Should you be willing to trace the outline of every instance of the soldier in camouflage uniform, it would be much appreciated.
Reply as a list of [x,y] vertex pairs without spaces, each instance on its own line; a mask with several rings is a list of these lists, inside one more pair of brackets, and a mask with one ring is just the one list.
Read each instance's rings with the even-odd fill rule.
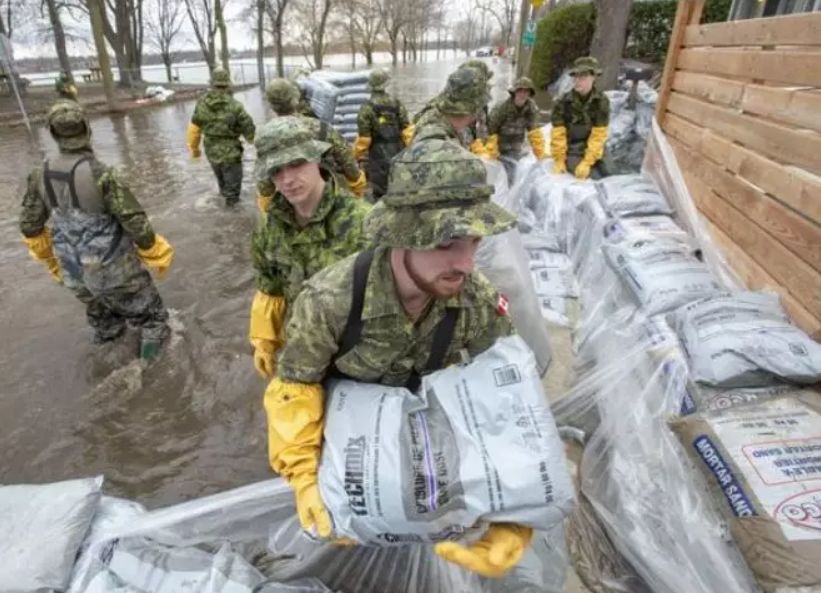
[[263,222],[253,236],[252,255],[257,277],[257,290],[252,305],[249,337],[254,350],[254,364],[260,374],[266,377],[272,376],[275,368],[275,354],[285,340],[283,329],[288,304],[293,302],[306,280],[319,271],[364,247],[363,220],[370,206],[362,200],[355,199],[339,185],[335,177],[321,168],[322,157],[330,148],[330,144],[316,140],[313,133],[299,116],[286,116],[273,119],[261,128],[255,143],[258,155],[256,178],[271,181],[277,190],[267,208]]
[[[266,96],[271,107],[278,116],[296,115],[312,132],[316,140],[329,143],[332,147],[324,155],[322,164],[325,168],[345,181],[349,189],[358,197],[363,197],[368,182],[364,173],[358,166],[348,145],[336,129],[314,117],[308,117],[299,113],[300,92],[298,86],[292,81],[282,78],[276,78],[270,82],[266,88]],[[270,179],[257,180],[257,199],[260,210],[264,212],[274,193],[275,189]]]
[[[474,357],[491,346],[498,337],[513,333],[505,302],[482,275],[473,271],[475,254],[481,238],[512,229],[516,218],[490,200],[494,188],[487,185],[484,164],[452,140],[431,139],[414,143],[394,159],[386,195],[369,213],[364,228],[374,247],[337,263],[311,278],[293,305],[287,329],[288,342],[280,353],[277,375],[266,391],[264,400],[268,421],[269,459],[274,470],[288,480],[296,495],[298,516],[304,530],[315,528],[320,537],[330,537],[331,524],[316,483],[323,431],[324,390],[321,383],[329,376],[344,376],[359,381],[417,388],[422,374],[462,361],[464,351]],[[439,543],[434,549],[439,556],[486,576],[499,577],[517,564],[532,538],[531,529],[511,524],[493,524],[480,541],[467,548],[455,543]]]
[[78,91],[76,86],[70,75],[65,72],[61,72],[59,76],[55,81],[55,91],[61,99],[74,101],[78,101]]
[[242,167],[243,147],[239,137],[243,135],[247,142],[253,142],[255,127],[252,119],[245,110],[241,103],[232,97],[230,77],[227,71],[218,68],[213,71],[211,81],[212,89],[197,102],[187,133],[187,142],[192,158],[199,158],[201,135],[205,135],[204,144],[206,156],[213,170],[218,182],[220,192],[229,206],[236,204],[240,196],[243,172]]
[[601,73],[598,61],[592,57],[583,57],[576,60],[570,72],[574,79],[574,89],[562,96],[554,106],[552,111],[551,154],[554,161],[554,173],[573,172],[578,179],[599,178],[609,175],[605,152],[609,121],[609,101],[606,95],[595,88],[595,77]]
[[372,198],[375,202],[385,194],[391,160],[398,153],[411,141],[414,129],[410,124],[406,109],[400,101],[387,93],[386,87],[390,79],[388,72],[384,70],[375,70],[370,75],[368,85],[371,92],[371,98],[361,106],[357,118],[358,135],[354,145],[354,157],[360,161],[367,158],[368,166],[368,176],[372,191]]
[[489,134],[486,146],[491,158],[506,157],[503,161],[508,178],[512,182],[514,175],[516,161],[521,158],[523,141],[526,135],[537,159],[543,160],[546,156],[544,136],[538,124],[538,108],[532,98],[535,94],[535,88],[532,81],[526,77],[521,77],[508,90],[510,97],[492,109],[489,121]]
[[32,256],[45,264],[55,280],[64,284],[86,305],[87,319],[94,332],[94,343],[108,342],[122,335],[128,322],[141,330],[141,355],[145,360],[155,357],[168,333],[167,321],[168,315],[152,279],[142,264],[164,273],[171,264],[173,250],[164,238],[154,232],[143,209],[118,174],[95,158],[90,141],[90,127],[81,107],[73,101],[60,101],[48,113],[49,128],[60,149],[59,155],[34,169],[27,178],[20,217],[20,228]]
[[458,69],[449,76],[446,86],[437,105],[418,120],[415,127],[414,142],[431,138],[451,138],[481,157],[485,155],[484,146],[481,141],[472,143],[468,142],[467,129],[476,122],[479,114],[486,106],[490,98],[485,78],[476,69],[467,67]]

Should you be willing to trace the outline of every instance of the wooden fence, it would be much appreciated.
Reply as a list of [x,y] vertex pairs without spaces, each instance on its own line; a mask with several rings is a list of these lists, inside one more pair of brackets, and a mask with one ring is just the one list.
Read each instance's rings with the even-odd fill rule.
[[671,142],[691,194],[714,239],[721,246],[734,269],[752,289],[776,289],[795,322],[818,340],[821,336],[821,12],[703,25],[699,24],[704,0],[680,0],[663,77],[657,112],[658,121]]

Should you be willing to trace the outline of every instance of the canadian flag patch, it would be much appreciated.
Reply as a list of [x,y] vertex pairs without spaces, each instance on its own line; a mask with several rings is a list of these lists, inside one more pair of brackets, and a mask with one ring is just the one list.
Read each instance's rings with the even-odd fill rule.
[[499,296],[496,307],[496,311],[499,316],[507,316],[509,307],[509,302],[507,298],[503,294],[499,294]]

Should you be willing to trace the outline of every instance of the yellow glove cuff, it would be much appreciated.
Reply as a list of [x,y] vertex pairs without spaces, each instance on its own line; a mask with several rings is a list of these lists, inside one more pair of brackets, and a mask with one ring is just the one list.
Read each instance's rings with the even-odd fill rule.
[[409,146],[412,141],[415,134],[415,125],[411,124],[402,130],[401,134],[401,138],[405,146]]
[[52,242],[50,230],[46,227],[40,234],[33,237],[23,237],[23,239],[28,248],[29,252],[34,259],[41,261],[53,257]]
[[273,196],[268,196],[258,193],[257,194],[256,199],[257,205],[261,213],[266,214],[268,207],[273,200]]
[[271,381],[264,395],[264,407],[267,413],[268,429],[269,460],[272,468],[290,482],[298,482],[305,476],[316,476],[319,461],[323,427],[324,399],[324,390],[320,384],[306,384],[285,382],[277,377]]
[[192,156],[196,157],[200,154],[201,128],[193,123],[189,123],[186,133],[186,142]]
[[541,128],[534,128],[528,132],[528,139],[535,155],[537,159],[542,160],[546,158],[545,143],[544,136]]
[[256,339],[279,344],[283,342],[282,336],[284,319],[287,308],[284,297],[269,295],[260,291],[256,291],[252,302],[250,318],[249,338],[253,344]]
[[139,258],[148,266],[157,269],[160,274],[164,274],[171,264],[174,256],[174,250],[164,237],[155,233],[155,240],[152,246],[146,249],[137,249]]
[[367,186],[367,180],[366,175],[364,171],[360,171],[360,173],[357,179],[353,181],[348,180],[349,188],[353,194],[360,198],[364,196],[365,190]]
[[477,138],[471,143],[469,148],[470,152],[480,157],[484,157],[487,156],[484,143],[481,139]]
[[493,134],[488,137],[485,146],[485,150],[488,156],[493,159],[498,159],[500,155],[498,143],[498,134]]
[[604,156],[605,145],[608,135],[608,129],[605,125],[598,127],[593,127],[587,141],[584,159],[591,167]]
[[566,161],[568,148],[567,141],[567,129],[562,126],[557,127],[553,127],[551,131],[551,156],[556,161]]
[[372,141],[371,137],[363,136],[357,136],[353,146],[353,153],[354,159],[358,161],[364,159],[367,154]]

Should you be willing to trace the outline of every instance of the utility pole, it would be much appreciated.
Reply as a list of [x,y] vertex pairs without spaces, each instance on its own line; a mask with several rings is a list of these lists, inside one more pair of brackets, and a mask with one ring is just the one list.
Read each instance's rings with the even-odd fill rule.
[[523,69],[524,57],[522,52],[524,48],[523,39],[529,17],[531,11],[530,0],[521,0],[518,33],[515,57],[516,61],[516,72],[514,78],[517,79],[524,75]]
[[88,3],[94,40],[97,51],[99,64],[103,81],[103,85],[109,110],[114,112],[119,110],[116,100],[111,69],[103,32],[103,24],[102,9],[104,11],[103,0],[89,0]]

